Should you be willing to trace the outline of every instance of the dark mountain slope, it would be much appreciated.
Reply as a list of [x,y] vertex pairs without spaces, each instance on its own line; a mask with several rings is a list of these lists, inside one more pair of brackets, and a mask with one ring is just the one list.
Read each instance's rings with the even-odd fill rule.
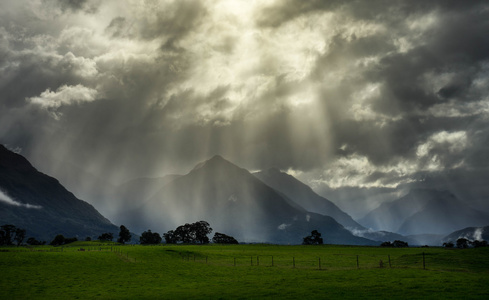
[[27,235],[46,240],[52,239],[57,234],[62,234],[69,237],[76,236],[82,238],[88,236],[95,237],[104,232],[118,232],[118,228],[100,214],[93,206],[77,198],[63,187],[56,179],[39,172],[22,156],[12,152],[0,145],[0,189],[4,193],[3,200],[0,200],[0,224],[11,224],[27,230]]
[[309,211],[333,217],[338,222],[347,228],[361,230],[365,228],[352,219],[350,216],[339,208],[332,202],[325,198],[318,195],[308,186],[292,176],[282,172],[272,167],[271,169],[253,174],[254,175],[266,184],[285,195],[300,206]]

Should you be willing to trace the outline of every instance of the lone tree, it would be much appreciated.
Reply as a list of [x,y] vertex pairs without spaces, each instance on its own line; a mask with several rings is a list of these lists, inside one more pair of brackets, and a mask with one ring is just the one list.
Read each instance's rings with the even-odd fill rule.
[[112,241],[113,239],[113,233],[104,233],[97,238],[101,241]]
[[74,242],[78,240],[76,237],[70,238],[65,238],[62,234],[58,234],[51,242],[50,245],[57,246],[68,244]]
[[65,243],[65,237],[61,234],[57,235],[53,240],[54,241],[51,241],[50,245],[57,246],[66,244]]
[[217,232],[213,235],[215,236],[212,238],[213,243],[220,244],[238,244],[238,242],[234,237],[224,234]]
[[122,244],[124,244],[129,241],[130,241],[131,237],[130,231],[123,225],[121,225],[120,228],[119,237],[117,241],[118,242]]
[[323,243],[323,238],[322,240],[321,235],[317,230],[313,230],[310,236],[307,236],[303,238],[303,245],[322,245]]
[[155,232],[154,233],[149,230],[144,232],[143,232],[140,238],[140,244],[160,244],[162,239],[159,233]]

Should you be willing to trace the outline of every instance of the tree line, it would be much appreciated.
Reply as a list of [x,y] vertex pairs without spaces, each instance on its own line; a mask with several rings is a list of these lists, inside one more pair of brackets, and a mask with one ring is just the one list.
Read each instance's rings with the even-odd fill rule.
[[[160,244],[164,238],[166,244],[207,244],[211,241],[208,236],[213,230],[208,222],[204,221],[199,221],[194,223],[187,223],[167,232],[162,235],[156,232],[149,230],[143,232],[139,238],[139,243],[143,245]],[[0,225],[0,246],[19,246],[23,244],[26,236],[26,230],[10,224]],[[476,240],[472,241],[465,238],[459,238],[456,242],[456,247],[462,249],[473,247],[487,247],[489,242]],[[239,242],[233,237],[216,231],[211,242],[218,244],[238,244]],[[323,239],[317,230],[313,230],[310,235],[303,238],[303,245],[323,245]],[[78,241],[77,237],[65,237],[59,233],[48,245],[59,246]],[[117,240],[118,243],[123,244],[131,241],[132,235],[127,227],[121,224]],[[379,246],[396,248],[403,247],[408,247],[408,242],[397,240],[393,242],[384,242]],[[114,237],[113,233],[107,232],[100,235],[97,239],[101,241],[113,241]],[[45,245],[47,241],[40,241],[30,236],[26,241],[26,245]],[[443,247],[448,248],[454,248],[455,244],[452,241],[443,243]],[[84,241],[91,241],[91,237],[87,237]]]

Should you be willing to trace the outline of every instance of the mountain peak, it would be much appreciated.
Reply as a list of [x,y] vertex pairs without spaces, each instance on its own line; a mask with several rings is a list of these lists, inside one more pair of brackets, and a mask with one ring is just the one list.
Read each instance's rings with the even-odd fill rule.
[[224,161],[229,162],[221,156],[222,155],[217,154],[215,155],[210,159],[209,158],[208,162],[215,161]]
[[279,171],[279,169],[275,167],[272,167],[268,169],[265,172],[265,173],[270,174],[278,174],[282,173],[280,169]]
[[196,165],[192,170],[192,172],[203,168],[210,168],[214,169],[227,168],[231,167],[238,168],[238,167],[229,161],[225,159],[220,155],[214,155],[213,157]]
[[21,155],[14,152],[10,150],[4,146],[0,144],[0,167],[6,167],[20,169],[28,169],[33,168],[33,167],[27,159]]

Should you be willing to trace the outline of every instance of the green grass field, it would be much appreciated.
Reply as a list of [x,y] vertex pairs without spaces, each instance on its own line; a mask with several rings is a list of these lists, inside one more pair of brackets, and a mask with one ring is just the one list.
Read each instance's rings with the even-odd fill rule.
[[[63,248],[46,246],[31,248],[0,248],[0,299],[241,299],[354,298],[358,299],[409,298],[419,299],[474,298],[489,298],[489,248],[466,249],[418,248],[393,249],[387,248],[335,246],[218,245],[195,246],[185,245],[136,246],[101,245],[94,242],[77,242]],[[423,251],[425,259],[425,269],[423,269]],[[382,259],[383,268],[379,267]]]

